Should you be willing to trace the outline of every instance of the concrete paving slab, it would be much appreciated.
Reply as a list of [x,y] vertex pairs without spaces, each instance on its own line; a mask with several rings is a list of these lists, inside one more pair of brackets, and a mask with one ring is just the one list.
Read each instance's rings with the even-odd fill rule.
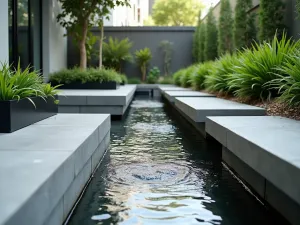
[[189,88],[186,88],[180,87],[173,85],[159,85],[159,90],[160,88],[161,92],[168,91],[190,91],[193,89]]
[[266,114],[265,109],[248,105],[226,100],[217,98],[190,97],[175,97],[175,106],[181,111],[195,122],[201,123],[206,121],[206,117],[211,116],[261,116]]
[[[55,215],[54,221],[61,221],[61,215],[67,215],[63,211],[62,204],[67,205],[71,205],[70,203],[61,201],[68,188],[81,173],[85,165],[88,165],[84,171],[91,173],[92,167],[92,158],[100,149],[102,154],[105,150],[102,146],[107,147],[109,142],[110,120],[109,115],[59,114],[55,116],[39,122],[10,134],[0,134],[0,200],[0,225],[8,225],[23,224],[38,225],[45,224],[51,214]],[[73,188],[72,196],[77,195],[76,191],[81,191]],[[95,165],[98,157],[93,159]],[[88,176],[84,176],[85,181]]]
[[174,103],[176,97],[215,97],[215,95],[210,94],[202,92],[192,91],[164,91],[163,95],[164,95],[167,100],[172,103]]
[[[300,137],[300,122],[280,117],[209,117],[206,130],[211,136],[216,137],[215,130],[219,129],[224,131],[218,133],[218,138],[223,140],[223,145],[245,163],[261,175],[289,197],[300,205],[300,181],[298,178],[300,175],[300,147],[299,143]],[[214,129],[210,129],[210,124],[214,124]]]

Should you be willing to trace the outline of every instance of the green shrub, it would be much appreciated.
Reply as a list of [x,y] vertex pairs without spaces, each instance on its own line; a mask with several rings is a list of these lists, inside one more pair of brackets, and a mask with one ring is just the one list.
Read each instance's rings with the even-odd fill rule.
[[217,58],[218,54],[218,31],[216,23],[216,20],[213,13],[213,8],[211,7],[208,14],[207,15],[206,25],[205,28],[205,35],[204,54],[204,59],[205,61],[214,60]]
[[158,81],[159,84],[174,84],[174,81],[172,76],[162,76],[164,77],[160,77],[160,79]]
[[120,77],[122,81],[121,80],[121,84],[127,84],[128,82],[127,76],[124,74],[120,74]]
[[146,77],[147,67],[149,63],[152,58],[152,54],[150,49],[148,48],[143,48],[145,49],[137,50],[135,53],[136,61],[141,70],[142,74],[142,81],[145,81],[146,79]]
[[40,97],[46,100],[46,98],[50,97],[54,98],[54,96],[59,92],[55,89],[58,87],[52,87],[48,84],[43,83],[42,77],[40,75],[37,71],[30,71],[29,67],[21,71],[20,65],[14,70],[7,64],[2,64],[2,68],[0,70],[0,101],[13,100],[27,99],[33,103],[32,97]]
[[134,78],[128,78],[128,84],[141,84],[141,82],[140,78],[132,77]]
[[91,68],[84,70],[82,70],[78,68],[75,68],[71,69],[64,69],[60,71],[54,73],[50,75],[50,82],[56,84],[68,84],[76,82],[84,83],[89,82],[98,82],[102,83],[103,82],[114,81],[118,83],[122,83],[122,79],[120,75],[115,70],[109,69],[97,69]]
[[157,83],[158,80],[160,75],[160,71],[158,67],[153,67],[149,72],[149,74],[147,78],[147,83],[149,84],[153,84]]
[[108,43],[104,42],[103,43],[103,62],[106,68],[109,68],[114,69],[117,71],[121,71],[121,66],[122,62],[130,62],[134,59],[130,53],[130,48],[131,50],[133,44],[129,40],[128,38],[121,40],[119,40],[116,38],[109,37]]
[[193,65],[187,68],[186,69],[182,75],[180,79],[180,84],[182,87],[186,87],[187,88],[192,86],[192,80],[195,75],[196,75],[196,70],[197,72],[198,67],[197,65]]
[[226,54],[218,60],[212,63],[211,68],[210,74],[206,76],[205,82],[205,86],[207,90],[212,92],[227,93],[229,92],[228,79],[229,76],[233,73],[233,69],[235,65],[237,65],[238,60],[238,56],[234,55]]
[[[279,71],[275,69],[284,65],[290,61],[290,57],[287,56],[293,54],[299,47],[300,41],[295,42],[290,39],[287,40],[285,33],[280,41],[276,35],[271,43],[265,42],[261,44],[255,43],[252,49],[247,50],[241,54],[237,62],[237,64],[233,69],[233,73],[229,77],[229,88],[234,91],[235,95],[242,97],[256,98],[260,98],[264,99],[273,97],[271,96],[276,94],[272,88],[268,87],[267,83],[278,77],[274,74]],[[280,73],[281,75],[285,74]]]
[[175,74],[174,72],[173,78],[175,85],[180,86],[181,84],[181,76],[185,73],[185,69],[182,69],[178,70]]
[[284,63],[284,64],[281,68],[277,68],[280,73],[277,74],[278,78],[273,80],[269,82],[269,86],[273,87],[274,89],[278,91],[280,95],[279,100],[288,104],[288,105],[295,106],[300,106],[300,58],[299,51],[296,55],[289,56],[289,62]]
[[197,90],[201,90],[204,89],[205,85],[204,87],[205,78],[209,75],[211,70],[214,63],[210,61],[211,62],[206,62],[199,65],[197,70],[195,74],[196,75],[192,77],[192,83],[193,89]]

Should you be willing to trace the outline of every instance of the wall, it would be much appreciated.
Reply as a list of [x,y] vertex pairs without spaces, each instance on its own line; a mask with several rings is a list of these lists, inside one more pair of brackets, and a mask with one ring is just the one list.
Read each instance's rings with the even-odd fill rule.
[[43,72],[45,81],[48,81],[48,74],[67,67],[67,38],[63,36],[65,34],[65,30],[56,22],[56,17],[60,11],[60,7],[59,3],[55,0],[44,0],[43,3]]
[[8,17],[8,0],[1,0],[0,3],[0,29],[1,33],[0,38],[0,50],[1,48],[0,55],[0,63],[7,62],[8,62],[9,58],[9,39],[8,34],[9,36],[8,22],[9,24]]
[[[192,64],[192,43],[193,35],[195,28],[193,27],[105,27],[105,31],[106,41],[110,35],[111,36],[120,39],[126,38],[128,37],[133,43],[132,53],[139,49],[147,47],[151,49],[153,57],[149,67],[158,66],[163,73],[163,59],[163,54],[159,46],[161,41],[166,40],[173,42],[173,51],[171,67],[171,72],[174,72],[181,68]],[[79,53],[72,40],[68,37],[68,67],[73,67],[79,64]],[[131,77],[136,76],[140,76],[140,72],[138,67],[134,64],[127,63],[123,68],[123,72],[125,72],[127,76]],[[97,67],[98,63],[97,60],[92,60],[92,65]],[[95,35],[99,35],[99,31],[95,28],[93,31]],[[98,51],[98,44],[94,48]]]

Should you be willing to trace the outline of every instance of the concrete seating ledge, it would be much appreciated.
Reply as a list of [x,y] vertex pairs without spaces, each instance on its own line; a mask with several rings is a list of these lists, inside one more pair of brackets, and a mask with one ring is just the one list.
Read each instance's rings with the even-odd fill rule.
[[84,114],[59,114],[10,134],[0,134],[0,210],[0,225],[17,225],[15,224],[45,225],[62,224],[89,178],[104,154],[109,145],[110,139],[110,115],[104,114],[100,115],[94,114],[82,115]]
[[299,224],[300,218],[300,155],[300,122],[286,118],[269,116],[237,117],[208,117],[206,124],[206,132],[223,145],[222,157],[225,162],[238,173],[240,177],[246,181],[261,197],[276,209],[293,224]]
[[120,86],[120,88],[116,90],[62,90],[58,97],[59,103],[59,113],[107,113],[113,116],[120,116],[124,115],[134,96],[136,89],[136,85],[123,85],[125,86]]
[[164,90],[163,95],[170,103],[174,103],[176,97],[215,97],[215,95],[210,94],[202,92],[195,91],[189,90],[168,90],[170,91],[165,91]]

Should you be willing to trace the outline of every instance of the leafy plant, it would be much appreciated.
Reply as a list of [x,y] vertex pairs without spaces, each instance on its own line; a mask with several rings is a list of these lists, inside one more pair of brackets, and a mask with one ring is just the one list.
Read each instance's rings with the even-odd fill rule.
[[210,8],[207,18],[205,34],[204,54],[204,57],[205,61],[214,60],[217,58],[218,54],[218,46],[217,42],[218,36],[218,32],[216,24],[216,20],[213,14],[213,8]]
[[197,20],[197,25],[195,31],[193,35],[193,40],[192,53],[194,61],[195,62],[199,62],[199,58],[200,52],[199,54],[200,46],[200,34],[201,18],[201,11],[200,9],[199,14]]
[[[279,40],[276,34],[271,43],[265,42],[261,44],[255,43],[252,49],[247,50],[241,54],[237,61],[236,65],[233,69],[233,73],[229,77],[229,88],[233,90],[236,95],[242,97],[256,98],[260,98],[264,99],[269,98],[276,94],[273,89],[266,85],[269,82],[277,78],[276,73],[278,73],[277,68],[282,66],[291,61],[289,55],[293,55],[298,50],[300,45],[300,41],[295,42],[295,41],[286,38],[286,34],[283,34],[282,38],[283,39]],[[279,73],[283,76],[285,74]]]
[[200,26],[199,33],[199,44],[198,61],[200,62],[204,62],[205,60],[205,43],[206,29],[206,25],[203,21]]
[[231,6],[229,0],[221,0],[221,4],[219,21],[218,26],[218,55],[220,56],[226,53],[231,53],[233,50],[233,24],[232,11]]
[[104,65],[108,68],[115,69],[115,70],[120,72],[121,70],[121,64],[124,62],[132,62],[133,58],[130,52],[130,48],[131,49],[133,44],[129,40],[128,38],[124,39],[120,41],[116,38],[109,37],[108,43],[104,42],[103,45],[103,59]]
[[280,67],[276,69],[280,72],[275,75],[277,75],[277,79],[275,79],[269,82],[268,85],[269,86],[275,89],[280,95],[279,100],[286,103],[291,106],[300,106],[300,59],[299,52],[296,52],[298,53],[290,56],[289,57],[289,61],[284,63],[281,67]]
[[120,74],[121,82],[121,84],[127,84],[128,83],[128,79],[126,75],[124,74]]
[[75,68],[71,69],[64,69],[60,71],[50,74],[50,82],[54,84],[68,84],[78,82],[82,83],[93,82],[98,82],[102,83],[103,82],[114,81],[118,83],[122,83],[122,79],[120,75],[115,70],[109,69],[98,69],[90,68],[84,71],[78,68]]
[[196,72],[198,67],[197,65],[193,65],[189,67],[185,69],[185,70],[180,79],[180,83],[182,87],[191,87],[192,85],[192,80],[195,75],[196,75]]
[[165,77],[161,77],[158,81],[159,84],[174,84],[174,81],[172,76],[163,76]]
[[160,75],[160,71],[158,67],[153,67],[150,71],[148,76],[147,79],[147,83],[151,84],[155,84],[158,80]]
[[165,40],[160,43],[160,48],[162,49],[164,56],[164,73],[166,76],[169,75],[170,71],[170,67],[172,58],[172,47],[173,43],[169,41]]
[[148,48],[143,48],[145,49],[137,50],[135,53],[136,61],[141,70],[142,74],[142,81],[145,81],[146,79],[146,77],[147,67],[149,63],[152,58],[151,50]]
[[36,71],[31,71],[29,66],[25,70],[21,70],[19,62],[17,69],[13,70],[8,64],[2,64],[2,68],[0,70],[0,101],[12,100],[16,100],[27,99],[34,104],[33,97],[38,97],[42,98],[46,101],[47,97],[55,98],[55,95],[59,92],[55,89],[58,87],[52,87],[48,84],[44,84],[41,75]]
[[117,6],[129,6],[128,0],[120,0],[116,1],[112,0],[73,0],[69,1],[63,0],[58,0],[61,5],[61,12],[57,16],[57,20],[59,24],[67,30],[68,35],[72,36],[79,48],[80,52],[80,67],[83,71],[87,66],[87,53],[91,48],[91,44],[89,40],[91,41],[93,36],[89,29],[93,26],[101,24],[103,22],[103,18],[109,18],[110,10]]
[[132,78],[128,78],[128,83],[131,84],[141,84],[141,80],[138,78],[134,78],[136,77]]
[[179,70],[175,73],[174,72],[173,78],[175,85],[180,86],[181,84],[181,75],[182,77],[185,72],[185,69],[181,69]]
[[210,73],[213,67],[214,63],[210,61],[208,62],[206,62],[199,65],[195,74],[196,75],[192,77],[192,83],[193,89],[197,90],[201,90],[205,88],[204,83],[206,78]]
[[226,93],[230,92],[228,82],[228,77],[233,73],[233,69],[237,64],[238,60],[238,56],[234,55],[226,54],[212,64],[210,74],[206,76],[205,82],[205,86],[207,90],[213,92]]

